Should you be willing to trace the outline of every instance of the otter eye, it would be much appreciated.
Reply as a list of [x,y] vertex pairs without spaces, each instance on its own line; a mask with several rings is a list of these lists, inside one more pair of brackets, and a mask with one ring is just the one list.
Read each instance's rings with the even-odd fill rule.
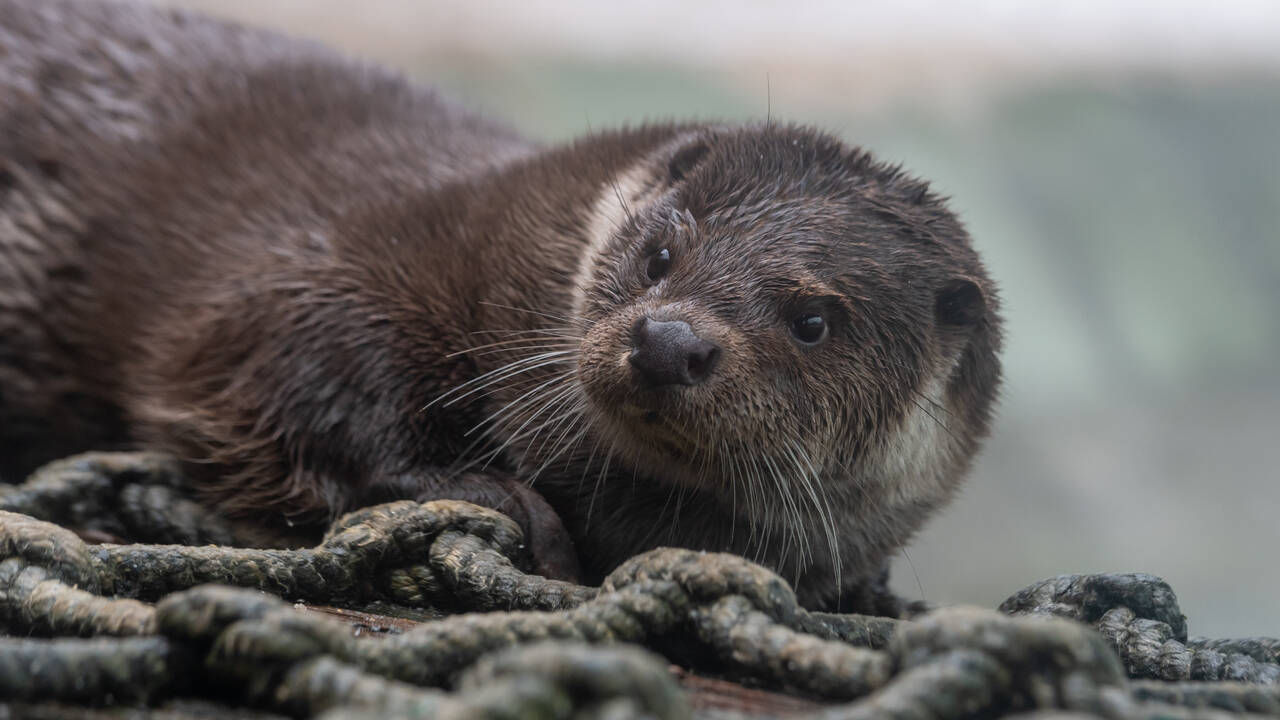
[[662,248],[650,256],[647,262],[645,273],[649,281],[656,282],[667,274],[670,264],[670,253],[668,249]]
[[820,343],[827,337],[828,329],[825,319],[820,315],[812,313],[805,313],[792,320],[790,328],[792,334],[795,339],[804,344],[813,345]]

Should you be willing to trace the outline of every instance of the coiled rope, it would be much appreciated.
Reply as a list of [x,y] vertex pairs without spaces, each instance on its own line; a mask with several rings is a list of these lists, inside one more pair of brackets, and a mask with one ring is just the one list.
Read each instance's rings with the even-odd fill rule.
[[[72,714],[85,706],[126,707],[131,714],[261,716],[680,718],[696,712],[659,654],[734,680],[823,701],[817,716],[829,718],[1100,717],[1116,718],[1280,716],[1280,641],[1262,638],[1236,641],[1189,639],[1173,591],[1160,579],[1140,574],[1061,576],[1021,590],[995,611],[964,608],[937,610],[911,621],[806,612],[782,578],[737,556],[672,549],[649,551],[622,564],[597,590],[526,574],[513,564],[522,543],[519,526],[497,512],[460,502],[396,502],[363,509],[341,518],[314,548],[285,550],[226,547],[255,539],[184,498],[175,466],[147,454],[89,454],[53,463],[19,486],[0,486],[0,681],[0,705],[12,714]],[[394,635],[355,634],[345,622],[294,608],[296,601],[359,608],[373,603],[442,610],[454,613]],[[90,545],[62,525],[123,536],[176,544]]]

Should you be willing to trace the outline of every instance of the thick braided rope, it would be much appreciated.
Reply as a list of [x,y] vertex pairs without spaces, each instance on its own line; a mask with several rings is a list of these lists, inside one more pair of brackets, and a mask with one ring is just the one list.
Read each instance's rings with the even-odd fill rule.
[[[595,590],[526,575],[515,569],[505,555],[514,554],[521,540],[519,528],[505,516],[464,503],[442,501],[425,505],[409,502],[391,503],[350,514],[337,524],[319,547],[306,550],[263,550],[207,546],[87,545],[69,530],[22,515],[0,512],[0,597],[0,620],[28,632],[51,634],[144,634],[152,631],[147,610],[132,600],[105,600],[102,595],[149,600],[204,583],[221,583],[261,589],[288,598],[316,603],[358,603],[377,599],[469,601],[479,609],[515,607],[558,608],[576,604],[593,595]],[[429,566],[432,544],[445,529],[452,530],[438,551],[439,565]],[[414,575],[419,581],[406,584],[404,575]]]
[[236,546],[256,544],[254,535],[222,519],[182,494],[182,477],[177,463],[169,457],[152,453],[88,453],[59,460],[42,467],[21,485],[0,485],[0,510],[24,514],[68,527],[101,532],[118,537],[144,538],[151,542],[196,545],[210,544]]
[[[427,623],[401,636],[359,640],[339,621],[298,612],[281,600],[243,589],[206,586],[170,596],[157,605],[158,629],[170,646],[185,648],[204,658],[202,667],[220,687],[240,688],[238,700],[301,716],[341,708],[400,716],[447,716],[447,707],[492,708],[480,717],[499,716],[515,702],[580,708],[584,693],[596,702],[603,698],[677,697],[660,662],[633,656],[625,677],[608,671],[598,650],[561,642],[545,648],[543,659],[523,665],[511,662],[509,687],[489,698],[453,698],[419,685],[478,687],[466,678],[497,651],[515,651],[519,644],[559,637],[578,623],[559,617],[569,613],[534,612],[473,615]],[[1127,696],[1119,660],[1098,636],[1079,624],[1063,620],[1017,619],[982,610],[966,609],[934,612],[918,622],[904,624],[885,653],[853,648],[874,655],[890,671],[859,701],[825,710],[824,717],[958,718],[1030,707],[1064,708],[1112,717],[1144,717],[1158,706],[1139,704]],[[771,673],[782,667],[783,678],[793,682],[814,671],[838,688],[845,682],[865,682],[866,668],[823,662],[824,655],[846,660],[851,656],[810,637],[818,652],[796,675],[785,671],[787,652],[804,649],[795,636],[782,629],[782,647],[774,654]],[[728,595],[704,609],[709,613],[764,613],[740,595]],[[702,625],[695,617],[700,633],[719,645],[747,639],[746,648],[762,648],[750,627],[744,637]],[[101,641],[51,640],[41,641],[50,655],[22,661],[54,666],[70,645]],[[139,674],[139,685],[163,689],[168,673]],[[683,717],[683,704],[667,699],[658,717]],[[115,662],[115,652],[99,652],[99,666]],[[546,669],[561,652],[560,670],[549,677]],[[580,611],[608,602],[608,594],[581,606]],[[649,679],[643,687],[625,685],[638,677]],[[570,680],[579,688],[563,698]],[[87,663],[81,659],[75,671],[84,674]],[[678,558],[670,566],[688,566]],[[776,625],[762,631],[780,632]],[[458,620],[469,626],[460,632]]]
[[1015,594],[1000,605],[1001,611],[1016,615],[1050,615],[1070,618],[1093,625],[1122,658],[1130,678],[1171,681],[1235,681],[1273,685],[1280,683],[1280,666],[1277,655],[1280,642],[1267,638],[1216,641],[1198,638],[1188,642],[1186,623],[1172,590],[1164,581],[1151,575],[1133,573],[1096,575],[1064,575],[1039,582]]
[[[565,717],[583,708],[607,716],[681,717],[684,705],[657,702],[659,680],[643,687],[617,685],[607,663],[631,663],[633,675],[671,679],[653,658],[612,660],[591,645],[629,643],[668,648],[692,646],[734,677],[844,703],[823,711],[829,717],[945,718],[1054,708],[1110,717],[1197,716],[1216,711],[1274,713],[1274,688],[1257,684],[1126,683],[1126,677],[1237,679],[1274,684],[1276,640],[1185,641],[1185,622],[1167,585],[1146,575],[1056,577],[1020,592],[1001,607],[1010,613],[1065,616],[1094,626],[1054,619],[1016,618],[975,610],[940,611],[910,622],[804,612],[784,580],[738,557],[677,550],[657,550],[634,558],[615,571],[598,591],[525,575],[510,562],[521,542],[518,528],[501,514],[461,503],[400,503],[364,509],[342,518],[316,548],[289,551],[177,546],[89,546],[62,528],[21,515],[0,512],[0,618],[11,634],[150,636],[129,640],[0,640],[0,659],[10,657],[44,670],[11,687],[0,684],[0,699],[37,701],[118,697],[140,702],[184,692],[190,657],[245,703],[302,716],[326,711],[415,716],[511,716],[517,707]],[[389,638],[354,638],[347,626],[251,591],[209,586],[175,592],[209,582],[231,583],[310,602],[357,604],[378,600],[460,609],[523,610],[453,616]],[[18,506],[76,520],[56,476],[48,472],[0,493]],[[469,687],[467,668],[553,640],[537,661],[508,661],[508,674]],[[66,694],[77,678],[89,678],[84,695]],[[109,683],[133,684],[137,694],[116,694]],[[154,607],[130,598],[163,599]],[[66,472],[84,475],[84,463]]]
[[184,691],[198,665],[197,656],[186,648],[161,637],[62,639],[57,641],[57,652],[50,652],[51,646],[47,641],[20,639],[4,639],[0,648],[0,697],[10,701],[49,700],[95,704],[105,697],[113,697],[123,703],[145,703],[160,697]]
[[[158,631],[183,647],[207,648],[204,668],[224,673],[224,682],[245,688],[245,700],[279,706],[291,712],[319,712],[351,701],[362,707],[374,696],[403,699],[396,712],[412,707],[430,708],[435,700],[405,696],[394,683],[440,686],[492,651],[550,639],[602,642],[648,642],[692,624],[696,636],[750,678],[833,699],[867,698],[864,702],[828,712],[837,717],[961,717],[977,708],[1066,707],[1124,717],[1123,671],[1100,637],[1075,623],[1017,620],[986,611],[943,611],[900,626],[885,653],[796,632],[784,623],[801,614],[787,585],[770,572],[736,557],[664,549],[634,558],[610,577],[599,596],[566,611],[472,614],[424,624],[402,635],[371,641],[354,638],[344,625],[322,617],[299,613],[283,602],[261,594],[228,588],[204,587],[164,598],[155,610]],[[353,694],[317,699],[297,688],[327,689],[327,682],[315,683],[316,670],[349,679]],[[378,535],[350,517],[325,543],[347,548],[334,538],[369,538]],[[415,516],[396,505],[362,511],[363,520]],[[473,529],[485,527],[486,511],[449,503],[440,514],[469,510]],[[43,525],[71,549],[80,541],[59,528],[28,520],[18,526]],[[66,641],[49,641],[50,658],[60,658]],[[144,688],[164,684],[153,675],[143,675],[138,683]],[[56,691],[71,681],[64,678],[50,687]],[[447,543],[455,537],[440,532],[440,541]]]

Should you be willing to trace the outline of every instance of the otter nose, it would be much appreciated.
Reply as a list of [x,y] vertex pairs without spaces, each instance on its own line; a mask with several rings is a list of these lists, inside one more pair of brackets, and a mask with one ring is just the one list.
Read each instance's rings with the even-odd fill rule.
[[641,379],[651,386],[662,386],[678,384],[692,385],[700,382],[710,375],[719,356],[719,347],[698,337],[687,323],[682,321],[655,321],[643,316],[632,329],[632,349],[628,360]]

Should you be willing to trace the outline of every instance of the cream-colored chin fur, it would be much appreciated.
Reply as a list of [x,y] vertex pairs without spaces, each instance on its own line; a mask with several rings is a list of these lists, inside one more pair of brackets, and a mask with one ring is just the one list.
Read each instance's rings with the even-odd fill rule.
[[892,505],[939,504],[952,492],[954,455],[961,451],[957,439],[947,430],[952,411],[946,401],[946,381],[952,370],[949,366],[946,372],[938,373],[926,383],[920,397],[879,451],[878,456],[870,458],[867,467],[879,470],[876,479],[888,492],[887,498]]

